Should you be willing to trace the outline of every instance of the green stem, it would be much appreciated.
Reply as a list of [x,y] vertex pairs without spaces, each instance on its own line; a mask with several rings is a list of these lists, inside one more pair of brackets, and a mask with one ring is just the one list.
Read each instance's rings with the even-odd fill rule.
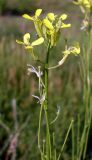
[[87,128],[86,136],[85,143],[84,151],[83,155],[83,159],[85,159],[86,155],[87,145],[88,139],[90,128],[91,117],[90,110],[90,59],[91,45],[91,29],[89,32],[89,43],[87,53],[87,57],[86,60],[87,64],[86,68],[87,66],[86,71],[86,85],[87,83],[85,91],[86,95],[86,111],[85,115],[86,113],[85,118],[85,122],[88,127]]
[[45,106],[44,106],[46,121],[46,150],[47,160],[50,160],[51,158],[51,145],[50,134],[50,130],[49,128],[50,124],[49,126],[48,112],[48,71],[49,73],[48,68],[49,60],[50,46],[48,46],[48,49],[46,57],[45,68],[45,95],[46,93],[45,97],[46,95],[45,100]]
[[91,45],[91,30],[89,33],[89,42],[87,50],[88,51],[84,50],[84,98],[85,114],[85,118],[84,127],[80,143],[80,150],[79,159],[81,159],[82,155],[84,160],[86,156],[87,145],[88,139],[90,128],[91,117],[90,110],[90,106],[91,108],[90,103],[90,61]]
[[74,160],[75,147],[74,136],[74,122],[72,125],[72,160]]
[[63,150],[65,146],[66,142],[68,138],[68,136],[72,127],[74,120],[72,120],[69,127],[66,135],[65,138],[64,142],[62,146],[61,151],[57,159],[58,160],[60,160]]
[[78,113],[78,118],[77,131],[77,160],[78,160],[79,151],[79,147],[80,135],[80,115]]
[[55,134],[53,132],[53,160],[56,160],[57,158],[56,149],[55,138]]
[[40,139],[41,135],[40,136],[41,132],[41,125],[42,113],[43,105],[41,105],[40,113],[39,118],[39,122],[38,135],[38,146],[41,156],[41,160],[43,160],[43,153],[41,147]]

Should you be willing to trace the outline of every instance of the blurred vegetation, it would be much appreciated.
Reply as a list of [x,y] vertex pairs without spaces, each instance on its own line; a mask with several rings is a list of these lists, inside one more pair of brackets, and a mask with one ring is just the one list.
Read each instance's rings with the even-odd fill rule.
[[[34,160],[40,160],[38,151],[37,146],[37,132],[38,128],[39,108],[39,104],[32,98],[32,94],[37,94],[38,87],[36,78],[32,73],[29,77],[27,74],[27,64],[35,64],[38,62],[34,62],[30,54],[27,54],[22,46],[19,46],[15,41],[18,37],[20,40],[25,32],[32,32],[32,24],[23,19],[19,17],[5,17],[0,19],[0,159],[4,160],[6,156],[9,144],[9,136],[13,134],[15,129],[14,127],[15,123],[13,112],[13,100],[16,101],[18,128],[22,128],[18,137],[17,158],[19,160],[31,159]],[[83,93],[83,83],[81,75],[80,66],[80,57],[70,56],[67,60],[63,67],[55,70],[50,72],[49,79],[50,79],[49,90],[49,98],[50,122],[55,118],[58,107],[60,105],[60,113],[58,119],[52,128],[52,131],[55,131],[56,147],[59,153],[61,145],[63,143],[64,139],[71,120],[74,117],[75,129],[77,133],[77,127],[78,113],[81,117],[81,126],[80,133],[81,131],[84,118]],[[67,30],[62,34],[58,46],[52,51],[53,59],[51,59],[51,65],[55,64],[62,55],[63,47],[65,42],[63,37],[68,38],[71,45],[73,39],[80,41],[81,45],[83,43],[84,37],[82,39],[82,34],[80,31],[80,18],[81,20],[80,12],[71,6],[70,0],[62,1],[62,5],[60,0],[53,0],[49,2],[49,0],[41,1],[33,0],[0,0],[0,13],[3,14],[7,13],[12,14],[12,13],[21,14],[25,12],[34,12],[36,8],[43,8],[45,11],[50,10],[61,11],[62,8],[67,13],[69,9],[69,17],[72,24],[72,28],[67,33]],[[69,138],[66,144],[63,154],[63,160],[71,160],[70,156],[71,154],[71,132]],[[91,141],[89,140],[87,152],[89,156],[87,160],[92,160],[92,148]],[[45,54],[42,47],[38,49],[39,56],[43,56],[39,53]],[[43,116],[43,133],[45,125]],[[90,66],[90,74],[92,74],[92,66]],[[72,15],[71,9],[76,14]],[[92,132],[90,132],[90,137],[92,137]],[[86,36],[85,38],[85,44],[87,41]],[[92,85],[92,79],[91,82]]]
[[29,11],[30,9],[29,5],[30,6],[31,6],[33,10],[36,8],[36,1],[34,0],[35,1],[31,0],[26,0],[28,1],[22,0],[23,1],[19,0],[0,0],[0,13],[3,14],[7,14],[5,13],[12,14],[19,14],[23,12],[24,11]]
[[[48,1],[50,0],[44,0],[46,1],[41,0],[37,1],[39,0],[21,0],[23,1],[19,0],[0,0],[0,14],[9,14],[20,15],[26,12],[27,13],[32,13],[30,14],[34,13],[34,11],[38,8],[43,8],[44,11],[50,10],[54,11],[58,11],[58,12],[62,10],[64,10],[68,11],[74,8],[74,7],[71,2],[72,2],[72,0],[68,0],[62,1],[62,5],[60,0],[57,1],[55,0]],[[76,13],[76,10],[75,11]]]

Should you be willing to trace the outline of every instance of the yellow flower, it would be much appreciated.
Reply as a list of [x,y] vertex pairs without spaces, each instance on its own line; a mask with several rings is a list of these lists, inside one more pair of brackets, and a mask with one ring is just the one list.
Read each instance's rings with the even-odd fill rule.
[[42,37],[42,32],[41,25],[42,27],[42,22],[39,18],[40,14],[41,16],[42,9],[37,9],[34,16],[29,16],[28,14],[24,14],[23,17],[23,18],[33,21],[34,23],[35,28],[38,36],[41,37]]
[[74,44],[74,46],[70,46],[69,48],[64,51],[63,52],[64,55],[75,54],[76,55],[80,54],[80,48],[79,43],[75,43],[77,44]]
[[19,44],[23,44],[24,45],[26,49],[33,49],[33,47],[41,44],[44,42],[44,38],[43,37],[39,38],[31,43],[30,42],[30,35],[31,34],[27,33],[23,36],[23,41],[17,40],[15,41]]
[[55,16],[54,13],[48,13],[47,16],[49,20],[54,21],[55,20]]
[[34,52],[34,46],[37,46],[43,43],[44,42],[44,38],[42,37],[39,38],[31,43],[30,42],[30,35],[31,34],[27,33],[23,36],[23,41],[17,40],[15,41],[19,44],[25,45],[24,46],[26,50],[27,48],[30,52],[31,50],[31,52],[33,59],[36,59],[34,60],[38,59],[38,57]]
[[[64,22],[67,18],[68,17],[67,14],[56,15],[53,13],[52,12],[48,13],[47,14],[45,18],[40,19],[39,16],[41,15],[42,9],[37,9],[34,16],[29,16],[28,14],[24,14],[23,17],[29,20],[33,21],[37,34],[39,38],[44,37],[46,44],[50,43],[51,47],[54,46],[56,46],[56,43],[60,36],[60,30],[62,29],[71,27],[71,24],[65,24]],[[27,48],[30,48],[28,45]]]
[[27,14],[24,14],[22,17],[26,19],[31,20],[33,21],[39,17],[42,11],[42,9],[37,9],[34,16],[33,17]]
[[67,28],[71,27],[71,24],[68,24],[62,23],[61,28]]
[[25,45],[30,45],[30,35],[31,34],[27,33],[23,36],[23,41]]
[[15,41],[19,44],[22,44],[26,46],[29,45],[30,45],[30,35],[31,34],[27,33],[23,36],[23,41],[17,40]]
[[85,13],[85,11],[89,11],[90,12],[92,8],[92,0],[78,0],[73,2],[76,3],[74,4],[80,5],[81,9],[82,12]]
[[68,16],[66,15],[68,14],[63,14],[59,17],[61,18],[59,19],[66,20]]

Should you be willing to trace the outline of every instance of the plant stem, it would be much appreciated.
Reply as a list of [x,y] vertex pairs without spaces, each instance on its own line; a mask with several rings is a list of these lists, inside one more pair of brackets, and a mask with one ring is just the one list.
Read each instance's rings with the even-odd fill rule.
[[68,136],[72,127],[72,126],[74,122],[74,120],[72,120],[70,124],[67,132],[65,137],[64,142],[61,149],[60,153],[57,159],[58,160],[60,160],[63,150],[65,146],[66,142],[68,138]]
[[90,60],[91,56],[90,58],[91,48],[91,29],[88,33],[89,39],[88,41],[89,43],[87,47],[87,50],[84,48],[83,47],[84,51],[83,53],[84,59],[83,65],[84,69],[83,67],[84,71],[84,98],[85,114],[85,118],[84,127],[81,138],[80,143],[80,147],[79,160],[80,160],[83,155],[83,160],[86,158],[86,154],[88,139],[89,134],[90,130],[90,125],[92,117],[90,116],[92,116],[90,110],[91,110],[90,107],[91,107],[90,104]]
[[42,113],[43,105],[41,105],[40,113],[39,118],[39,122],[38,135],[38,146],[41,156],[41,160],[43,160],[43,153],[41,147],[40,140],[41,134],[40,136],[41,130],[41,125]]
[[74,137],[75,139],[74,134],[74,122],[72,125],[72,160],[74,160],[75,147],[75,143],[74,140],[75,142]]
[[49,60],[50,46],[48,46],[47,55],[46,55],[45,70],[45,95],[46,93],[45,97],[46,95],[45,100],[45,106],[44,106],[46,121],[46,150],[47,160],[50,160],[51,158],[51,147],[50,132],[49,126],[48,111],[48,74],[49,72],[48,68]]
[[80,135],[80,115],[78,113],[78,118],[77,131],[77,160],[78,160],[79,151],[79,147]]
[[91,30],[88,32],[89,36],[88,34],[89,38],[89,42],[87,51],[86,55],[87,53],[86,62],[87,63],[86,70],[86,86],[85,90],[86,98],[86,103],[85,101],[86,105],[85,103],[86,107],[85,120],[85,121],[87,128],[86,135],[85,144],[84,148],[83,159],[85,159],[86,155],[87,146],[89,133],[90,129],[91,118],[90,109],[90,60],[91,46]]

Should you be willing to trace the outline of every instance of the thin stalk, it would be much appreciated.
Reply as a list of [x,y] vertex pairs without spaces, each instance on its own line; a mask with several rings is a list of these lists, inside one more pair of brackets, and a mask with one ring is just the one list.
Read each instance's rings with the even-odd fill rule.
[[56,150],[55,138],[55,134],[53,132],[53,149],[54,147],[53,152],[53,160],[56,160],[57,159]]
[[83,64],[84,68],[84,98],[85,114],[85,118],[84,127],[80,143],[80,150],[79,157],[80,159],[78,160],[80,160],[83,154],[83,159],[85,159],[86,155],[87,145],[88,139],[90,128],[91,119],[90,108],[91,107],[90,104],[90,60],[91,44],[91,32],[89,32],[89,44],[87,49],[87,53],[84,49],[84,66]]
[[74,154],[75,150],[73,149],[75,149],[74,138],[74,122],[72,125],[72,160],[74,160]]
[[78,160],[79,148],[80,135],[80,115],[78,115],[78,119],[77,130],[77,160]]
[[48,68],[49,70],[58,68],[59,67],[63,65],[65,61],[68,56],[69,55],[65,55],[58,63],[57,65],[53,66]]
[[87,147],[88,138],[90,129],[91,118],[90,109],[90,59],[91,45],[91,29],[89,32],[89,44],[87,54],[87,73],[86,77],[87,81],[87,89],[86,87],[87,91],[86,89],[87,95],[87,101],[86,102],[87,112],[86,115],[87,113],[86,119],[88,127],[87,129],[86,138],[84,150],[83,157],[85,159]]
[[48,76],[49,70],[48,71],[49,60],[50,46],[48,46],[48,49],[46,57],[45,68],[45,95],[46,93],[45,102],[45,106],[44,106],[46,121],[46,150],[47,160],[50,160],[51,158],[51,145],[50,134],[50,129],[49,128],[50,124],[49,126],[48,112],[48,82],[49,84],[48,80]]
[[68,138],[68,136],[72,127],[74,120],[72,120],[68,129],[65,139],[63,144],[59,155],[57,159],[58,160],[60,160],[61,155],[64,148],[67,140]]
[[88,139],[90,129],[91,119],[89,122],[87,131],[86,136],[85,144],[83,156],[83,159],[85,159],[87,147]]
[[[45,157],[45,140],[43,140],[43,157]],[[46,159],[44,158],[43,158],[44,160]]]
[[41,154],[41,160],[45,160],[43,158],[43,153],[41,147],[40,139],[41,135],[41,125],[42,113],[43,105],[41,105],[39,118],[39,122],[38,133],[38,147]]
[[82,155],[85,143],[86,134],[87,126],[85,124],[84,128],[81,139],[80,144],[80,146],[78,147],[80,147],[79,160],[81,160]]

